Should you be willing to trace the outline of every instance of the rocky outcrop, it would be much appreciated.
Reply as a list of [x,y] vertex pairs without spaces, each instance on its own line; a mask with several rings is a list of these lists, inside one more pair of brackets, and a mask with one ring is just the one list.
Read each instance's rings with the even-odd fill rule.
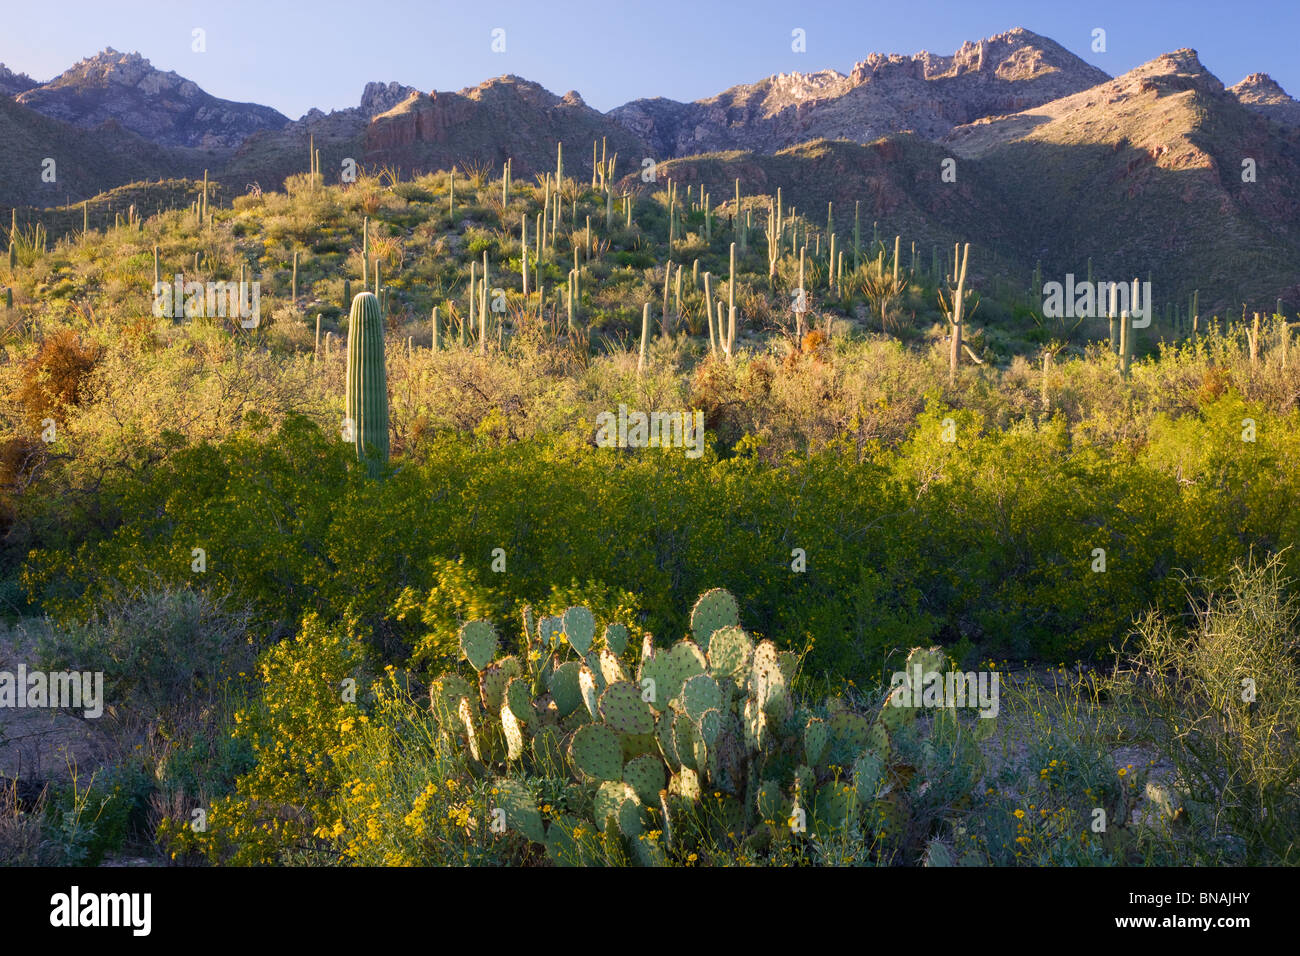
[[35,80],[23,73],[15,73],[9,69],[2,63],[0,63],[0,94],[9,97],[13,97],[39,85]]
[[270,107],[217,99],[173,71],[162,73],[137,53],[122,54],[110,48],[81,62],[48,83],[32,87],[15,97],[19,103],[43,115],[83,129],[93,129],[111,120],[151,142],[164,146],[227,149],[237,147],[250,135],[261,130],[282,128],[289,120]]
[[604,139],[608,153],[619,153],[621,170],[650,153],[647,146],[634,134],[587,105],[574,90],[559,97],[535,83],[509,74],[457,92],[413,93],[395,107],[374,117],[365,133],[364,154],[367,164],[394,165],[406,170],[446,168],[452,164],[487,164],[494,167],[510,157],[516,176],[527,176],[554,167],[557,142],[565,143],[565,167],[570,175],[590,176],[590,143]]
[[1285,126],[1300,127],[1300,103],[1288,95],[1267,73],[1251,73],[1239,83],[1228,89],[1244,106]]
[[1110,78],[1050,40],[1019,28],[975,43],[966,43],[950,57],[923,52],[912,56],[872,53],[846,75],[833,71],[780,74],[750,85],[735,87],[709,99],[684,104],[662,99],[633,101],[608,114],[664,156],[739,149],[768,153],[817,138],[868,141],[908,129],[927,139],[940,139],[957,126],[984,117],[1020,111],[1092,87]]

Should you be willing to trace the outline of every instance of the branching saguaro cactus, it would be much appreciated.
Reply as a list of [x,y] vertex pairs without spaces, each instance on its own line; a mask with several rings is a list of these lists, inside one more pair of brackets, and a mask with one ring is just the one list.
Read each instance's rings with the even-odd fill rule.
[[969,242],[963,248],[960,264],[954,270],[957,277],[956,287],[953,293],[951,307],[945,302],[941,291],[939,295],[941,308],[946,313],[952,328],[950,340],[949,369],[949,379],[950,385],[955,383],[960,355],[963,348],[975,364],[984,364],[962,341],[963,325],[967,317],[965,310],[965,284],[969,254]]
[[350,311],[347,361],[345,423],[344,434],[355,446],[359,460],[365,462],[372,478],[381,474],[389,459],[389,414],[383,322],[379,301],[373,293],[364,290],[354,298]]
[[780,248],[783,235],[783,227],[782,216],[779,197],[777,201],[769,200],[769,206],[767,222],[765,228],[765,237],[767,245],[769,268],[769,286],[774,286],[778,261],[780,257]]
[[[445,674],[430,685],[430,705],[444,740],[461,750],[472,773],[491,779],[507,831],[543,847],[556,864],[663,863],[692,859],[713,847],[742,845],[759,855],[805,839],[855,831],[869,834],[882,858],[894,852],[917,856],[929,835],[914,819],[913,802],[939,774],[972,790],[984,774],[976,742],[993,730],[993,718],[980,719],[974,732],[963,729],[951,704],[940,707],[926,727],[917,720],[921,684],[948,669],[940,648],[914,649],[907,659],[904,682],[864,715],[834,697],[819,707],[800,701],[793,692],[799,658],[766,640],[756,642],[740,625],[737,601],[722,588],[701,595],[690,614],[691,635],[668,648],[656,648],[648,633],[638,649],[625,625],[611,622],[598,640],[593,612],[579,606],[540,620],[525,607],[521,655],[497,656],[501,641],[489,621],[470,621],[459,629],[460,650],[474,677]],[[540,807],[529,779],[542,777],[565,789],[561,808]],[[962,755],[957,761],[940,756],[942,748]]]

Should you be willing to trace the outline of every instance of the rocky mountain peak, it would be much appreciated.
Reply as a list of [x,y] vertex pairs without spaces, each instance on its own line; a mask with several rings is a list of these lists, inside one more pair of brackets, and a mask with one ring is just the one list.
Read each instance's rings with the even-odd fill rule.
[[404,101],[413,93],[419,92],[416,88],[393,82],[386,83],[380,82],[370,82],[364,87],[360,101],[359,109],[368,118],[389,111]]
[[1237,84],[1227,89],[1229,93],[1234,96],[1247,108],[1288,126],[1300,127],[1300,102],[1291,97],[1269,74],[1256,72],[1249,75]]
[[16,73],[9,69],[4,64],[0,62],[0,95],[13,97],[40,84],[25,73]]
[[217,99],[174,71],[162,72],[137,52],[122,53],[110,47],[91,57],[82,60],[48,83],[32,87],[15,97],[19,103],[47,116],[84,129],[97,128],[110,120],[158,145],[220,149],[237,147],[250,135],[261,130],[282,128],[289,120],[270,107]]

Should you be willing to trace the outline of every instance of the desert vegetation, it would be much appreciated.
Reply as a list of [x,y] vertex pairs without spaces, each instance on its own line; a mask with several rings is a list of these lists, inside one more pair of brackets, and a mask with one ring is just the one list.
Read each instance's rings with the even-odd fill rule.
[[[1241,318],[1200,314],[1194,298],[1138,328],[1126,314],[1068,323],[1042,316],[1040,273],[1027,280],[982,265],[978,236],[952,247],[893,232],[858,206],[801,210],[784,195],[644,178],[593,142],[590,167],[558,151],[555,172],[516,180],[509,162],[406,176],[390,168],[329,185],[312,160],[283,190],[230,195],[201,180],[134,186],[120,199],[40,212],[10,225],[0,373],[0,511],[6,532],[0,578],[10,656],[27,647],[47,670],[103,671],[108,693],[98,765],[9,785],[0,805],[0,853],[17,862],[96,862],[125,853],[172,864],[1100,865],[1294,863],[1300,818],[1295,593],[1300,378],[1280,302],[1249,307]],[[999,714],[894,706],[895,673],[912,669],[1000,674]],[[603,447],[598,420],[620,410],[703,413],[699,455],[674,447]],[[210,283],[259,282],[259,313],[211,315]]]

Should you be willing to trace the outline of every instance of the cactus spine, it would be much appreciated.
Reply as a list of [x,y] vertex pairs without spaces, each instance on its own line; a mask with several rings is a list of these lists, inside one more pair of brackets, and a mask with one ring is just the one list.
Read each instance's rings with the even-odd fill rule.
[[359,460],[365,463],[372,478],[381,473],[389,458],[389,415],[384,344],[383,320],[378,299],[374,294],[362,291],[353,301],[349,318],[348,357],[346,384],[346,415],[351,424],[352,436]]

